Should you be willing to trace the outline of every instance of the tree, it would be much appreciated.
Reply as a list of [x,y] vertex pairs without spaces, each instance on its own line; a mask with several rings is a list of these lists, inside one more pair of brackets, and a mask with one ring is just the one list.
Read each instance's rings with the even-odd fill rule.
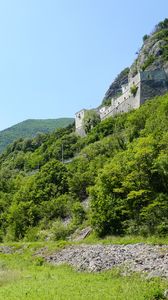
[[84,129],[86,133],[90,132],[92,128],[96,126],[100,121],[100,117],[98,113],[97,112],[93,110],[88,110],[90,111],[86,111],[83,121],[83,123]]

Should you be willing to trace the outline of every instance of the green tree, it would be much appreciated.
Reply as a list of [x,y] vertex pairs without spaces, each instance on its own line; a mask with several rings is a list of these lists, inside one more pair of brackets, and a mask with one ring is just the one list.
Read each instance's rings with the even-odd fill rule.
[[83,121],[84,128],[86,133],[90,132],[92,128],[96,126],[100,121],[100,117],[98,113],[97,112],[93,110],[88,110],[90,111],[86,111],[85,114]]

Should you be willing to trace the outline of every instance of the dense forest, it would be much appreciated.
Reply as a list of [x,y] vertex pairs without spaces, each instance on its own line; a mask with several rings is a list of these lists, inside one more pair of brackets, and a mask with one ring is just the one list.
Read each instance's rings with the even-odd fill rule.
[[74,122],[74,118],[60,118],[58,119],[29,119],[19,123],[4,130],[0,131],[0,153],[5,149],[7,145],[20,138],[31,138],[35,136],[40,133],[47,133],[51,132],[56,129],[61,128],[63,128]]
[[134,234],[149,235],[153,234],[164,235],[168,233],[168,94],[148,101],[137,110],[111,118],[105,120],[96,126],[83,138],[76,135],[73,125],[60,129],[48,134],[40,134],[36,137],[31,139],[20,139],[7,147],[0,157],[0,236],[1,241],[18,240],[22,239],[29,240],[38,240],[66,238],[79,227],[90,225],[100,237],[109,234]]

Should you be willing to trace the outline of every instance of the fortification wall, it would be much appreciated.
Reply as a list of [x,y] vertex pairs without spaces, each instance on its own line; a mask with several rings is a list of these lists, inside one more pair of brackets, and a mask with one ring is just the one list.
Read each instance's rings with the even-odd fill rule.
[[[99,112],[101,120],[103,120],[110,116],[114,116],[120,113],[128,112],[131,110],[139,108],[146,100],[165,93],[168,91],[168,63],[165,70],[161,69],[157,69],[152,71],[139,72],[135,77],[129,79],[128,85],[124,85],[122,91],[123,89],[123,94],[116,99],[112,99],[111,106],[106,108],[106,107],[100,108]],[[76,124],[76,132],[82,136],[84,136],[85,132],[83,128],[83,120],[86,109],[85,111],[84,109],[77,113],[76,114],[75,122]],[[132,85],[137,87],[137,91],[135,95],[131,95],[131,89]]]
[[[125,89],[125,91],[121,96],[114,100],[113,98],[112,101],[112,105],[105,111],[100,115],[102,120],[110,116],[114,116],[117,114],[127,112],[133,109],[137,109],[140,105],[141,89],[141,87],[140,74],[138,74],[133,78],[131,79],[128,85]],[[137,91],[135,96],[134,97],[131,93],[131,88],[134,84],[137,88]]]
[[121,103],[120,103],[115,107],[110,107],[107,113],[101,119],[103,120],[107,118],[107,117],[114,116],[118,114],[128,112],[134,109],[135,109],[139,108],[140,104],[140,87],[138,92],[137,90],[137,93],[135,97],[134,96],[130,96]]

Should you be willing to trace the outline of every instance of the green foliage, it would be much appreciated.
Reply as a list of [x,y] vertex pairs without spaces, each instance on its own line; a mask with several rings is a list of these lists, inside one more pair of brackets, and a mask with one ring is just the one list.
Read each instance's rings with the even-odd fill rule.
[[33,137],[39,135],[47,133],[51,132],[58,128],[62,128],[67,126],[73,123],[75,119],[71,118],[59,118],[61,119],[56,119],[36,120],[27,120],[17,124],[11,127],[0,132],[0,152],[1,152],[5,149],[7,145],[11,144],[12,142],[21,138],[27,138],[27,140],[23,143],[25,143],[25,149],[29,148],[27,147],[31,147],[33,146],[28,144],[31,143],[31,139],[28,139]]
[[137,92],[138,88],[135,84],[131,86],[130,90],[132,95],[135,97],[135,96]]
[[154,38],[158,40],[163,40],[167,38],[168,36],[168,29],[163,29],[159,31],[154,34]]
[[142,66],[141,67],[142,71],[145,71],[149,65],[150,66],[155,60],[155,57],[153,55],[149,55]]
[[[92,224],[99,235],[124,233],[123,232],[147,234],[152,234],[156,233],[160,235],[167,234],[167,209],[168,205],[167,198],[167,173],[167,160],[168,150],[166,145],[167,135],[167,105],[168,97],[166,96],[147,103],[142,108],[128,115],[126,124],[127,132],[131,129],[131,142],[125,150],[115,155],[111,162],[105,165],[102,171],[97,178],[95,186],[90,189],[92,214],[91,217]],[[148,106],[149,110],[143,113]],[[132,128],[132,124],[135,124],[137,126]],[[140,137],[141,133],[145,137]],[[153,114],[150,113],[152,110]]]
[[165,19],[157,24],[155,28],[155,31],[159,31],[163,29],[168,29],[168,18],[165,18]]
[[110,106],[111,104],[111,98],[109,97],[110,98],[105,98],[103,101],[101,106]]
[[72,208],[73,222],[75,225],[79,225],[82,224],[85,219],[85,212],[83,207],[80,202],[76,202],[76,204],[75,202]]
[[69,232],[68,228],[64,225],[63,224],[60,220],[55,221],[52,225],[51,232],[53,240],[64,240],[67,236]]
[[83,124],[85,132],[88,133],[90,132],[92,128],[93,128],[100,122],[100,118],[99,114],[96,111],[92,110],[88,110],[90,111],[86,111],[85,114],[83,121]]
[[145,34],[143,37],[143,42],[145,42],[149,37],[149,35]]
[[[162,47],[163,55],[162,56],[164,61],[168,61],[168,45],[166,44]],[[168,42],[168,37],[167,40]]]
[[[61,129],[47,135],[27,140],[20,140],[12,144],[0,157],[0,240],[39,240],[65,238],[84,222],[92,225],[98,235],[103,236],[109,234],[142,234],[146,236],[156,234],[164,237],[168,232],[168,132],[168,95],[149,100],[137,110],[108,119],[98,123],[84,138],[78,137],[73,131],[72,127]],[[83,201],[90,199],[90,210],[83,208]],[[70,223],[68,227],[64,227],[64,222],[67,218]]]
[[[132,274],[128,276],[123,276],[119,269],[115,269],[107,271],[94,273],[82,272],[77,272],[70,267],[65,265],[59,266],[53,266],[46,264],[43,258],[37,256],[37,251],[46,249],[53,252],[68,245],[60,241],[50,243],[46,242],[40,243],[24,243],[17,245],[18,250],[13,254],[1,255],[0,274],[1,272],[0,281],[0,299],[11,300],[34,300],[38,299],[43,300],[50,299],[48,300],[66,299],[70,300],[87,299],[95,300],[100,299],[110,300],[108,299],[127,300],[149,300],[164,299],[163,294],[167,287],[167,281],[161,278],[145,279],[144,277],[137,274]],[[16,244],[11,245],[16,250]]]

